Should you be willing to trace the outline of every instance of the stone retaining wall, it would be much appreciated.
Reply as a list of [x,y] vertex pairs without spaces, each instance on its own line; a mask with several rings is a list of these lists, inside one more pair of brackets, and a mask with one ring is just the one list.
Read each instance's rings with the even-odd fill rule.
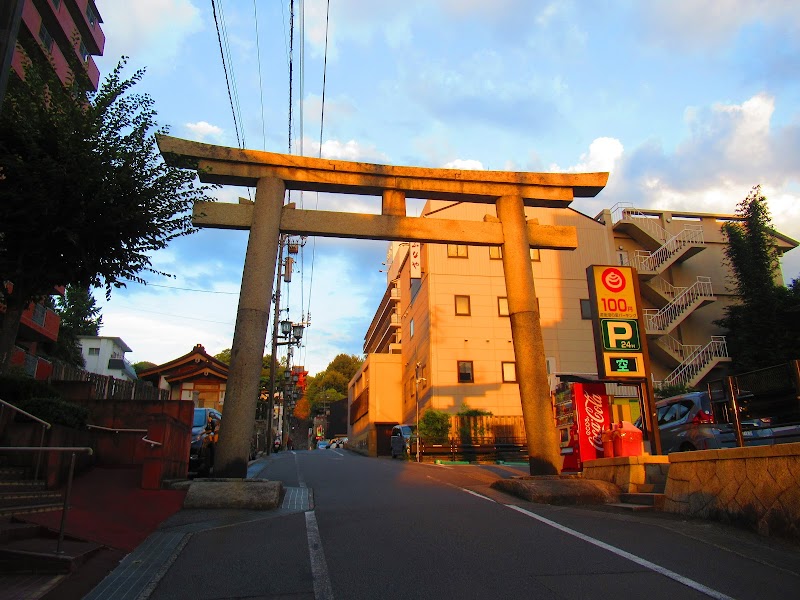
[[670,463],[664,510],[669,512],[742,524],[753,528],[763,535],[778,535],[800,539],[800,442],[767,446],[675,453],[669,455]]
[[660,456],[645,455],[641,456],[606,458],[598,459],[584,462],[583,478],[610,482],[618,486],[623,493],[630,493],[660,491],[666,483],[670,460],[668,456]]

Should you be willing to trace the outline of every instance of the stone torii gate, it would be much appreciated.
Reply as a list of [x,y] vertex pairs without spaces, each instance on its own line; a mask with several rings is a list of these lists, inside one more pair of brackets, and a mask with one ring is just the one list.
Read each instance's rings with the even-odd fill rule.
[[[515,359],[532,476],[558,474],[559,448],[550,399],[543,343],[529,254],[531,248],[571,250],[578,246],[575,227],[542,225],[526,221],[524,207],[567,208],[574,197],[595,197],[606,185],[609,173],[542,173],[452,170],[372,164],[314,158],[210,145],[159,135],[158,146],[168,165],[197,170],[201,182],[256,187],[256,201],[237,204],[200,202],[194,204],[193,219],[195,226],[250,230],[247,247],[233,342],[223,424],[220,430],[215,460],[215,476],[245,478],[268,323],[280,234],[493,246],[501,246]],[[381,215],[295,209],[294,204],[284,204],[285,190],[297,190],[382,196]],[[497,217],[487,215],[483,222],[406,217],[406,198],[433,199],[495,204]]]

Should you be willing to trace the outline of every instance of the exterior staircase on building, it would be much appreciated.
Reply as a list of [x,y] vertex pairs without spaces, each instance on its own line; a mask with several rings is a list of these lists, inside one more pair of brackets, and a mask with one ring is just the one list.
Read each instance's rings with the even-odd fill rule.
[[717,300],[714,295],[710,278],[698,276],[697,281],[679,293],[671,302],[659,309],[644,309],[645,328],[648,336],[661,336],[667,334],[671,331],[695,310]]
[[730,361],[724,336],[712,336],[711,341],[704,346],[700,347],[694,352],[674,370],[662,382],[655,382],[655,387],[679,385],[690,387],[697,385],[718,363]]
[[650,354],[657,357],[664,363],[671,364],[676,367],[682,364],[696,352],[701,349],[702,345],[689,345],[683,344],[669,334],[658,337],[649,347]]
[[639,210],[624,204],[617,204],[612,210],[613,229],[624,232],[648,249],[636,251],[629,264],[637,270],[639,277],[645,281],[661,273],[675,263],[685,261],[705,248],[704,233],[701,225],[687,224],[678,233],[673,234],[662,227],[656,218],[649,217]]

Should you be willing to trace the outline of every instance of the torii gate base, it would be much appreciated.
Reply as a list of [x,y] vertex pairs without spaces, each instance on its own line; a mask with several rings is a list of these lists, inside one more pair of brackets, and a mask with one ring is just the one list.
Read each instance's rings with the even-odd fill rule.
[[[197,169],[201,181],[257,187],[254,204],[195,203],[193,218],[198,227],[250,229],[232,349],[223,425],[220,430],[214,469],[215,476],[245,478],[246,474],[273,288],[280,233],[337,237],[501,246],[521,402],[532,475],[551,475],[559,473],[560,455],[550,400],[543,342],[529,253],[530,248],[576,249],[578,235],[573,227],[543,226],[525,221],[524,206],[567,207],[575,196],[595,196],[605,186],[609,173],[524,173],[433,169],[345,162],[213,146],[159,135],[157,144],[169,165]],[[377,195],[382,196],[382,215],[370,215],[300,210],[283,203],[286,189]],[[483,223],[405,217],[405,197],[455,200],[496,205],[497,218],[488,216]]]

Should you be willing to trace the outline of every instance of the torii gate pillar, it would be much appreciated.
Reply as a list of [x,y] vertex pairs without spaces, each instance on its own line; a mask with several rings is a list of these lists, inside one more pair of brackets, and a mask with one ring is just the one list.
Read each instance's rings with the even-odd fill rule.
[[502,196],[496,202],[497,214],[501,222],[504,237],[502,257],[516,366],[516,376],[519,386],[523,417],[526,431],[531,475],[558,475],[559,448],[549,397],[549,386],[545,363],[541,359],[544,355],[544,346],[533,276],[530,264],[530,251],[523,199],[519,196]]
[[225,417],[214,459],[214,476],[219,477],[246,477],[256,404],[259,397],[259,384],[269,319],[277,257],[280,221],[285,192],[283,180],[271,177],[263,177],[258,180],[246,253],[231,353],[231,361],[225,399],[232,398],[224,407]]

